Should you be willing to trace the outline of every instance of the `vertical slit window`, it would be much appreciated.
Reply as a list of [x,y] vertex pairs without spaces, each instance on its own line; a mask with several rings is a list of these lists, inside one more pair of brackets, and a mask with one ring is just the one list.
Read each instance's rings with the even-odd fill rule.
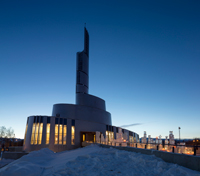
[[111,132],[111,141],[115,140],[114,139],[114,132]]
[[71,129],[71,145],[74,145],[75,143],[75,126],[72,126]]
[[62,133],[63,125],[61,123],[59,126],[59,144],[62,144]]
[[55,144],[58,144],[58,124],[55,124]]
[[83,143],[85,140],[85,134],[83,134]]
[[36,124],[35,135],[34,144],[37,144],[38,140],[38,135],[39,127],[39,123]]
[[109,142],[109,131],[106,131],[106,137]]
[[38,144],[41,144],[42,142],[42,137],[43,127],[43,123],[40,123],[39,128],[39,133],[38,140]]
[[63,145],[66,145],[67,137],[67,125],[63,125]]
[[47,123],[46,130],[46,144],[49,144],[50,134],[50,123]]
[[31,144],[34,144],[35,130],[36,123],[33,123],[32,131],[31,140]]

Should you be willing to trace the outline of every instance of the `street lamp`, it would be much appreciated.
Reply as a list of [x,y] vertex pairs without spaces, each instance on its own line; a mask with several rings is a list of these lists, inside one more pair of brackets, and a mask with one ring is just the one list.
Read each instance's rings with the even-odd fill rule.
[[179,131],[179,145],[180,143],[180,129],[182,128],[178,127]]

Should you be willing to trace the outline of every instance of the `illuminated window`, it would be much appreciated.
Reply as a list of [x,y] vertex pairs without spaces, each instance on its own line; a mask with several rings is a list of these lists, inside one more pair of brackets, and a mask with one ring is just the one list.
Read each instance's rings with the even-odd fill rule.
[[111,140],[111,134],[113,133],[109,132],[109,143]]
[[108,140],[109,142],[109,131],[106,131],[106,137]]
[[96,141],[96,135],[94,135],[94,144]]
[[59,126],[59,144],[62,144],[62,131],[63,125],[61,123]]
[[114,132],[110,132],[110,141],[113,141],[114,139]]
[[131,142],[132,144],[133,140],[133,136],[129,136],[129,142]]
[[27,131],[28,125],[28,123],[26,126],[24,139],[24,143],[25,145]]
[[55,144],[58,144],[58,124],[55,124]]
[[36,124],[35,136],[34,140],[34,144],[37,144],[38,140],[38,135],[39,127],[39,123]]
[[41,144],[42,142],[42,137],[43,127],[43,123],[40,123],[39,128],[38,142],[38,144]]
[[34,144],[35,130],[36,123],[33,123],[32,131],[31,140],[31,144]]
[[71,129],[71,145],[74,145],[75,143],[75,126],[72,126]]
[[[43,123],[43,117],[35,116],[34,119],[34,121],[32,129],[31,139],[31,143],[32,145],[35,144],[41,144],[42,140]],[[26,129],[25,137],[26,139],[27,127]]]
[[47,123],[46,130],[46,144],[49,144],[50,134],[50,123]]
[[83,134],[83,143],[85,140],[85,134]]
[[67,125],[63,125],[63,145],[66,145],[67,135]]

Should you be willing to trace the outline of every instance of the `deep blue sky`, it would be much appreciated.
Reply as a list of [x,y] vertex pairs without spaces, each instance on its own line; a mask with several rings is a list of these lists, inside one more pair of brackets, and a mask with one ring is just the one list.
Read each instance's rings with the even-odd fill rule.
[[27,1],[3,0],[0,3],[0,86],[0,126],[12,127],[15,131],[17,137],[23,138],[27,116],[33,115],[51,115],[53,103],[75,103],[75,76],[76,52],[83,50],[83,28],[86,21],[90,37],[90,56],[89,93],[102,98],[106,101],[107,109],[112,115],[113,125],[118,126],[136,123],[142,123],[142,125],[134,126],[127,128],[136,132],[142,137],[144,131],[155,137],[160,135],[164,136],[168,135],[170,131],[174,131],[175,138],[178,138],[178,127],[181,126],[181,138],[188,138],[200,137],[200,32],[200,0],[187,1],[183,0],[153,1],[88,1],[43,1],[31,0]]

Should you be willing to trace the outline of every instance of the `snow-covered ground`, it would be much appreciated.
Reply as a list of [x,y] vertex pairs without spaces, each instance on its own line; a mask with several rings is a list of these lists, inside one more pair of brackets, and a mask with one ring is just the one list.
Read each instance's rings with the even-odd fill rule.
[[124,151],[111,148],[110,149],[102,148],[96,145],[92,145],[87,147],[69,151],[59,153],[55,153],[47,149],[43,149],[39,151],[35,151],[28,154],[19,159],[12,162],[6,166],[0,169],[0,176],[21,175],[23,176],[28,175],[70,175],[74,176],[79,175],[98,176],[117,175],[126,176],[124,175],[147,176],[200,176],[200,172],[194,171],[175,164],[167,163],[160,159],[152,155],[146,155],[138,153]]
[[0,158],[0,168],[1,168],[10,163],[14,161],[13,159],[3,159],[1,160]]

